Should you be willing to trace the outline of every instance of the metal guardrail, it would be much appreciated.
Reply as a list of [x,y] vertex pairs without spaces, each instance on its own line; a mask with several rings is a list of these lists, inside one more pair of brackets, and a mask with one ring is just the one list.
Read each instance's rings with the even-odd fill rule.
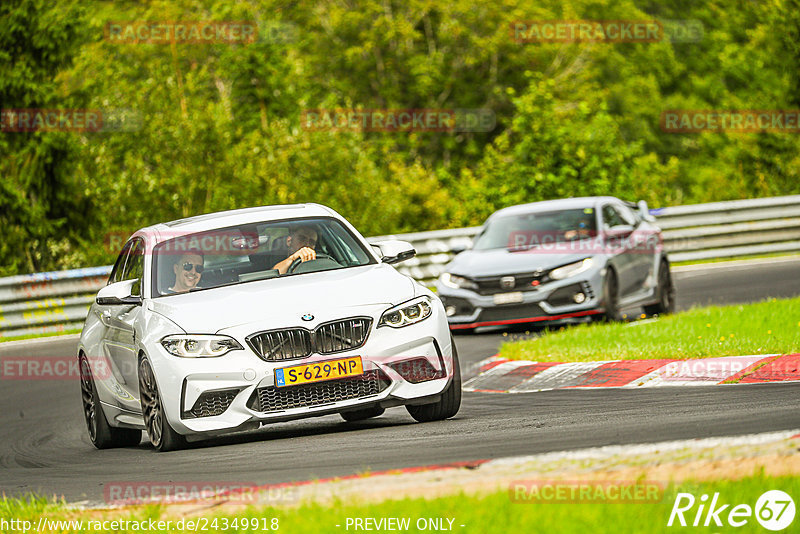
[[0,278],[0,338],[32,334],[64,331],[81,327],[96,292],[106,283],[111,266],[98,267],[22,275]]
[[[800,251],[800,195],[670,207],[651,210],[663,232],[664,243],[672,262],[703,260],[755,254]],[[95,294],[106,282],[111,266],[97,267],[0,278],[0,338],[32,334],[64,331],[81,327]],[[373,237],[368,238],[369,243],[392,238],[410,241],[417,249],[417,256],[399,265],[397,269],[424,283],[432,282],[454,256],[452,249],[469,247],[480,227],[465,228]]]

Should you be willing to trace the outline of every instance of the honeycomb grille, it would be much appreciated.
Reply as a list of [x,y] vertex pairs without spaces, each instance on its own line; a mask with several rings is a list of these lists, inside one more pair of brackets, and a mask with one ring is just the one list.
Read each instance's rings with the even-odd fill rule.
[[216,416],[225,412],[233,401],[239,391],[238,389],[230,389],[228,390],[206,391],[201,394],[196,401],[190,411],[191,415],[197,418],[204,417]]
[[272,386],[257,389],[247,406],[260,413],[304,407],[310,407],[379,394],[391,384],[391,380],[381,370],[370,370],[356,377],[351,377],[317,383],[285,387],[280,388]]
[[445,377],[444,370],[439,371],[434,368],[426,358],[414,358],[414,359],[393,363],[389,365],[407,381],[413,383],[417,383]]
[[275,330],[253,334],[247,338],[247,342],[256,353],[263,359],[267,361],[281,361],[308,357],[313,352],[324,354],[331,354],[354,349],[363,345],[368,337],[372,321],[370,317],[355,317],[322,324],[312,331],[304,328],[295,328]]

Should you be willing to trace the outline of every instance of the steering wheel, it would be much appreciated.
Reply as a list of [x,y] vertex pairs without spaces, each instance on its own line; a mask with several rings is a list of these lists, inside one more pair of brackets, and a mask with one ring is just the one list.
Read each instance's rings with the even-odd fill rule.
[[[287,269],[286,274],[294,273],[294,272],[303,262],[301,258],[295,258]],[[308,260],[310,261],[314,261],[322,259],[326,259],[338,263],[332,257],[327,254],[323,253],[316,253],[316,260]]]

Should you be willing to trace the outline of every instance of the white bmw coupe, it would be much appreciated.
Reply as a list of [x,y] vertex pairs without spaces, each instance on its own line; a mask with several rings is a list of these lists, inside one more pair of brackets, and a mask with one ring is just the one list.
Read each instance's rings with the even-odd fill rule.
[[171,450],[203,437],[255,428],[268,423],[339,413],[348,422],[379,416],[389,407],[402,406],[420,423],[454,417],[461,404],[461,383],[458,360],[441,301],[434,293],[390,266],[415,255],[412,245],[397,240],[370,244],[343,217],[325,206],[308,204],[249,208],[194,217],[140,229],[126,242],[105,286],[98,293],[85,322],[78,349],[83,409],[90,439],[98,449],[139,444],[144,429],[156,450]]

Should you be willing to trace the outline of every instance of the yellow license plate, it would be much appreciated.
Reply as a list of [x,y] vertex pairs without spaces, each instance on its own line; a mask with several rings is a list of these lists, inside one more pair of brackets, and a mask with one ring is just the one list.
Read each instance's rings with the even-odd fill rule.
[[321,381],[359,375],[363,374],[363,367],[361,357],[353,357],[336,360],[322,361],[309,364],[277,369],[275,371],[275,386],[281,387]]

